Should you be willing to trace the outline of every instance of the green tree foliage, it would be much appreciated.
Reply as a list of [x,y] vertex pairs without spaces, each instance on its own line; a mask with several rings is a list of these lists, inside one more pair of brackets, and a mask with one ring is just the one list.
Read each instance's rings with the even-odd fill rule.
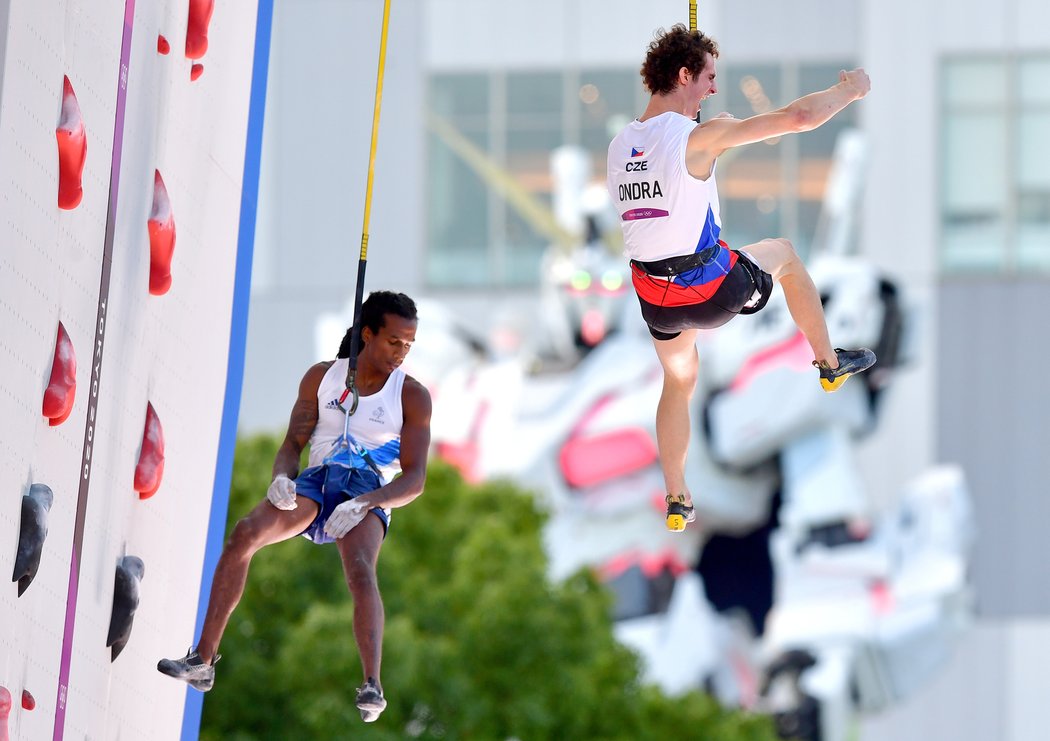
[[[540,536],[545,518],[531,496],[503,482],[469,486],[448,466],[432,461],[424,496],[393,514],[389,537],[379,558],[379,578],[387,615],[382,679],[389,706],[378,722],[363,725],[353,701],[362,674],[352,632],[352,608],[335,546],[316,546],[300,538],[265,549],[254,557],[246,591],[224,637],[216,685],[205,699],[201,738],[207,741],[261,739],[519,739],[523,741],[554,739],[702,739],[714,741],[766,741],[776,738],[767,719],[726,711],[700,692],[672,699],[638,682],[639,659],[615,641],[610,620],[611,595],[586,571],[559,584],[550,583]],[[231,490],[230,525],[257,503],[267,488],[277,441],[266,436],[239,441]]]

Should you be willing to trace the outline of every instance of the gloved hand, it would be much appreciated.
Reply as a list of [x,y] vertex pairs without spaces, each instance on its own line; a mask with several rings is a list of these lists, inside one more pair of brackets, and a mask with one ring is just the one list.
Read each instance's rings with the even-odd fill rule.
[[324,530],[326,534],[336,539],[340,538],[362,521],[371,507],[367,503],[356,500],[349,500],[337,506],[327,520]]
[[282,473],[277,475],[267,490],[267,498],[274,507],[281,510],[293,510],[297,508],[295,482],[286,475]]

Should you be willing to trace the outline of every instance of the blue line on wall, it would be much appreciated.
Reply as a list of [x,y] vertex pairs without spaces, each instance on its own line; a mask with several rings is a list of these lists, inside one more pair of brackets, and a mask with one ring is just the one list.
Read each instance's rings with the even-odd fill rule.
[[[255,234],[263,130],[273,7],[273,0],[259,0],[248,120],[236,265],[227,371],[227,378],[214,483],[194,636],[198,636],[202,627],[214,571],[222,549],[226,523],[244,368],[254,238]],[[188,688],[183,718],[182,741],[194,741],[199,735],[203,697],[201,692]]]

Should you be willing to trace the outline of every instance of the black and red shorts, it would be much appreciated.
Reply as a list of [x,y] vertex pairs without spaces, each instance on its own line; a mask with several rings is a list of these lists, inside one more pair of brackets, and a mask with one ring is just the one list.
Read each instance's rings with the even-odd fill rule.
[[763,271],[744,253],[729,249],[723,242],[693,254],[651,262],[631,261],[632,280],[641,308],[641,312],[652,336],[659,340],[674,339],[685,329],[711,329],[721,326],[738,314],[751,314],[765,307],[772,290],[773,282],[771,275]]

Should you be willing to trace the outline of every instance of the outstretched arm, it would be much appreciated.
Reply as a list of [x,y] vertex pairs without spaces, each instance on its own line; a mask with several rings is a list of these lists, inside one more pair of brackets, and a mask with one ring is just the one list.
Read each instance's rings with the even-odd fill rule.
[[690,134],[688,150],[690,172],[710,172],[710,162],[728,148],[761,141],[786,134],[812,130],[825,123],[852,102],[864,97],[870,89],[870,80],[864,70],[859,68],[848,72],[840,71],[838,83],[830,88],[804,96],[779,109],[740,120],[727,117],[716,117],[696,127]]
[[306,373],[300,383],[298,396],[292,410],[286,435],[275,457],[272,475],[275,479],[280,473],[293,480],[298,474],[300,457],[308,442],[318,421],[318,403],[317,394],[321,381],[328,369],[333,364],[330,360],[313,365]]

